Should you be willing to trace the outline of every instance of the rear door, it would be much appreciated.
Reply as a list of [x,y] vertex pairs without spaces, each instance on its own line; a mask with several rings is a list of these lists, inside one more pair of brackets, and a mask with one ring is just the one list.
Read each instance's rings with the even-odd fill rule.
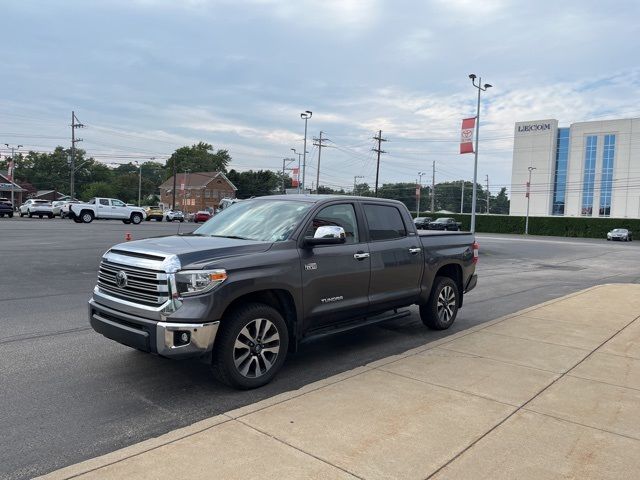
[[414,229],[407,225],[399,207],[387,204],[363,203],[363,209],[368,231],[369,241],[369,250],[371,258],[371,272],[369,292],[370,312],[382,311],[416,301],[420,292],[420,281],[424,265],[423,252],[420,240]]
[[306,328],[314,328],[367,314],[370,270],[370,261],[368,247],[358,214],[357,204],[352,202],[330,204],[317,212],[307,226],[304,237],[312,237],[319,226],[334,225],[343,227],[346,234],[346,240],[344,244],[303,247],[300,251],[304,308],[304,315],[307,323]]
[[97,218],[113,218],[112,209],[109,199],[103,198],[99,198],[96,202],[96,212]]

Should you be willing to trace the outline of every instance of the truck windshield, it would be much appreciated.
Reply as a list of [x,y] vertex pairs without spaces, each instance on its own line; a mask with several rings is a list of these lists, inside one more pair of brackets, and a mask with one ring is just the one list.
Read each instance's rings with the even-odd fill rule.
[[228,207],[216,215],[195,231],[194,234],[245,239],[259,241],[277,242],[286,240],[301,220],[312,204],[305,202],[281,200],[247,200]]

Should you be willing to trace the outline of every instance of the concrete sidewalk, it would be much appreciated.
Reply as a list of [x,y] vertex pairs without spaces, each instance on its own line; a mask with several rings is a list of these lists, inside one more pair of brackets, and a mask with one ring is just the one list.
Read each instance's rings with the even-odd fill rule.
[[459,479],[640,478],[640,285],[603,285],[518,312],[412,350],[193,425],[41,477],[49,479],[193,478],[214,479],[280,478]]

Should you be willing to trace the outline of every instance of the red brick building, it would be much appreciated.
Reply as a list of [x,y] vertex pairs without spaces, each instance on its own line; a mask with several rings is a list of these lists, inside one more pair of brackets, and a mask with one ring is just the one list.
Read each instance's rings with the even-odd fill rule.
[[[185,213],[193,213],[202,210],[208,210],[214,212],[218,207],[220,200],[224,198],[235,198],[237,189],[229,179],[221,172],[195,172],[193,173],[178,173],[176,180],[176,194],[175,198],[176,208],[181,210]],[[173,176],[160,185],[160,203],[166,208],[171,208],[173,200]]]

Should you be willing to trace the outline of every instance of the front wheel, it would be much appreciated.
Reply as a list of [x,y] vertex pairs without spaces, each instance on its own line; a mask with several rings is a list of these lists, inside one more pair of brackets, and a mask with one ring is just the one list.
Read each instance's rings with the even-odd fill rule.
[[138,213],[133,213],[131,216],[130,220],[133,224],[137,225],[141,223],[143,219],[142,220],[142,215]]
[[420,316],[422,321],[427,327],[437,330],[444,330],[449,328],[455,320],[458,310],[460,293],[457,285],[455,281],[449,277],[436,277],[434,283],[428,303],[420,306]]
[[250,389],[260,387],[271,381],[284,362],[288,347],[288,331],[286,323],[280,313],[270,306],[258,303],[244,305],[234,310],[222,321],[214,348],[212,366],[214,373],[219,380],[233,387],[240,389]]

